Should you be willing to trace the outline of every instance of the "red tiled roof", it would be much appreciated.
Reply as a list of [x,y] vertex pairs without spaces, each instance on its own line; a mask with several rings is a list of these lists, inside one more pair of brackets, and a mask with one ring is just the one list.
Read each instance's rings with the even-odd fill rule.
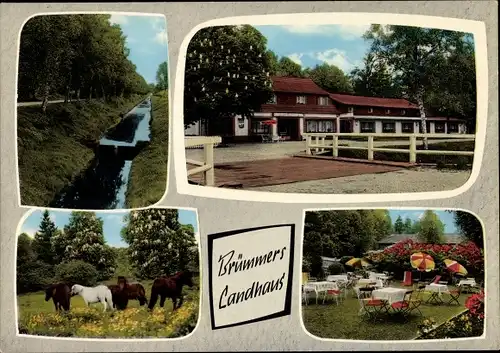
[[418,109],[418,106],[412,103],[405,99],[384,98],[372,97],[358,96],[345,94],[331,93],[329,95],[332,100],[341,104],[357,106],[363,106],[380,107],[389,108],[412,109]]
[[306,105],[298,104],[294,105],[276,104],[265,104],[261,106],[261,112],[272,113],[289,113],[312,114],[338,114],[339,112],[334,105]]
[[281,77],[276,76],[272,77],[273,87],[273,91],[277,92],[296,93],[311,94],[327,96],[330,94],[318,86],[311,78]]

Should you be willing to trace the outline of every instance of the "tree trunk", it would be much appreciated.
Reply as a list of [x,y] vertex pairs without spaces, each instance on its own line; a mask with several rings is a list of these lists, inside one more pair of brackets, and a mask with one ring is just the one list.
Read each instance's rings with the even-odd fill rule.
[[79,103],[80,99],[80,88],[79,86],[76,90],[76,99]]
[[[427,121],[423,100],[423,89],[421,88],[420,87],[416,98],[421,120],[421,133],[423,134],[427,134],[427,128],[426,121]],[[428,142],[427,137],[423,137],[423,145],[425,150],[429,149],[428,148]]]
[[106,96],[104,88],[102,84],[101,83],[101,87],[102,97],[105,102],[106,100]]
[[91,85],[89,89],[89,94],[88,99],[89,101],[92,100],[92,95],[93,89]]
[[70,93],[72,77],[71,73],[70,72],[68,79],[67,85],[66,88],[65,103],[68,103],[70,100]]
[[42,104],[41,109],[44,114],[45,114],[48,103],[49,90],[49,86],[50,85],[46,84],[44,86],[44,91]]

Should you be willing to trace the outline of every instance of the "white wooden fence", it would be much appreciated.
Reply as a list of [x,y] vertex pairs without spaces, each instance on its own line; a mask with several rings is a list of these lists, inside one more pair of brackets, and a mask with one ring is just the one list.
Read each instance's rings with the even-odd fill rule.
[[[437,155],[474,156],[474,151],[458,151],[436,150],[429,149],[427,150],[417,150],[417,140],[425,138],[432,141],[438,140],[450,140],[471,141],[475,140],[475,134],[416,134],[394,133],[308,133],[304,135],[306,139],[306,155],[312,155],[312,149],[317,153],[327,150],[332,150],[332,157],[338,157],[338,151],[342,149],[349,150],[367,150],[368,154],[367,159],[370,161],[374,160],[374,152],[378,152],[409,153],[409,163],[416,163],[418,154]],[[409,141],[409,148],[398,148],[398,146],[393,146],[396,148],[378,147],[374,147],[374,138],[401,138],[402,143],[406,137]],[[351,137],[362,137],[367,139],[367,146],[348,146],[340,145],[339,142],[342,138],[348,138]],[[392,141],[383,141],[390,145]]]
[[204,151],[204,156],[203,161],[199,161],[190,159],[185,159],[187,164],[198,166],[197,167],[187,170],[188,177],[196,174],[203,173],[204,185],[207,186],[215,186],[214,155],[214,146],[221,143],[221,136],[197,136],[195,137],[185,137],[185,148],[199,147],[202,146]]

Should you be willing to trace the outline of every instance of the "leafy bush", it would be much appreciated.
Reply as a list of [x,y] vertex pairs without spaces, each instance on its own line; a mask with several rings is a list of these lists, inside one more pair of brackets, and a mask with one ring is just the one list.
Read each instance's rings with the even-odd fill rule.
[[40,261],[32,261],[20,264],[17,268],[17,293],[23,293],[42,290],[53,281],[53,270],[52,266]]
[[75,260],[57,265],[55,269],[56,277],[60,281],[65,282],[73,284],[79,284],[85,286],[93,286],[96,284],[99,277],[99,274],[96,268],[92,265],[83,261],[79,260]]
[[345,270],[344,266],[340,263],[333,263],[328,267],[328,271],[330,275],[335,275],[340,274],[345,272]]

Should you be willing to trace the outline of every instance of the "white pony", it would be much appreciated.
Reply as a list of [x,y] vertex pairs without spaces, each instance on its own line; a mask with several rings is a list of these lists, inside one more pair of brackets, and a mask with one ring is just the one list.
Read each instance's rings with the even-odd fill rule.
[[99,302],[103,304],[104,312],[106,311],[108,306],[113,310],[113,306],[112,295],[111,291],[108,287],[103,285],[99,285],[95,287],[87,287],[80,285],[76,284],[72,286],[71,295],[80,295],[83,299],[87,307],[90,304]]

